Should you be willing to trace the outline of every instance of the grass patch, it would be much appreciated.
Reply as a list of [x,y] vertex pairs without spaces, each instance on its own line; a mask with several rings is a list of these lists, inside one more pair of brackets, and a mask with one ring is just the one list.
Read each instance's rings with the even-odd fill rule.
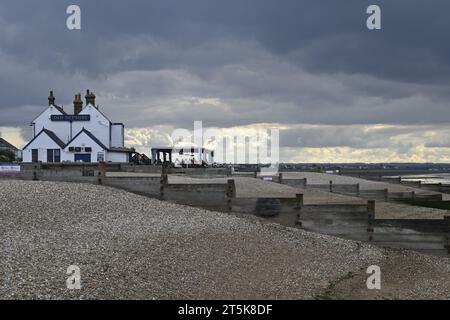
[[333,300],[337,298],[334,293],[336,286],[340,283],[344,281],[349,280],[354,277],[355,274],[352,272],[350,272],[345,275],[330,283],[323,293],[318,295],[314,297],[314,299],[319,300]]

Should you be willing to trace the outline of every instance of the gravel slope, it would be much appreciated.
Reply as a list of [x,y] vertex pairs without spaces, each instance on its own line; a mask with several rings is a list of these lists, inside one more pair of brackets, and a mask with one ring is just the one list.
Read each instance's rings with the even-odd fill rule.
[[366,270],[360,270],[352,274],[352,277],[346,277],[335,282],[328,294],[335,299],[376,299],[380,300],[393,299],[450,299],[450,286],[449,282],[450,264],[448,259],[439,260],[429,256],[404,251],[400,252],[392,252],[379,262],[381,273],[381,290],[367,290],[361,287],[361,283],[365,282],[367,278]]
[[[2,248],[0,255],[0,298],[7,298],[247,298],[311,298],[325,288],[329,282],[357,267],[366,265],[380,257],[380,250],[351,242],[243,219],[223,214],[171,204],[106,187],[81,184],[43,182],[1,181],[0,228]],[[79,291],[68,291],[65,286],[67,267],[73,264],[80,266],[82,273],[83,289]]]
[[[245,299],[258,298],[311,298],[322,296],[332,284],[370,265],[384,262],[393,252],[367,245],[260,222],[256,219],[243,219],[224,214],[171,204],[106,187],[86,184],[20,181],[0,181],[0,231],[1,239],[0,264],[0,299],[59,299],[63,298],[86,299],[92,298],[111,299],[240,298]],[[408,292],[408,298],[420,297],[431,290],[435,298],[446,297],[450,280],[448,271],[449,260],[435,257],[427,257],[431,263],[440,263],[447,267],[430,272],[418,269],[414,279],[422,285]],[[82,290],[66,290],[66,268],[74,263],[81,268]],[[437,276],[447,286],[438,290],[427,289]],[[418,255],[406,252],[407,262],[414,268]],[[397,269],[397,283],[403,273]]]

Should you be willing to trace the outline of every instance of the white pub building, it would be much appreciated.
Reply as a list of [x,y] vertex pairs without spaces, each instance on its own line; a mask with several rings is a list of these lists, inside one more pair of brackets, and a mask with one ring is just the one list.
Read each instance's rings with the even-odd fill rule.
[[69,114],[62,107],[55,105],[55,98],[52,91],[48,99],[48,107],[31,122],[32,132],[32,139],[23,149],[23,162],[42,162],[47,163],[70,162],[84,162],[91,163],[105,162],[124,163],[129,162],[134,149],[124,148],[124,123],[112,123],[99,109],[95,104],[95,95],[87,89],[86,104],[83,108],[83,102],[81,98],[81,94],[75,95],[73,114]]

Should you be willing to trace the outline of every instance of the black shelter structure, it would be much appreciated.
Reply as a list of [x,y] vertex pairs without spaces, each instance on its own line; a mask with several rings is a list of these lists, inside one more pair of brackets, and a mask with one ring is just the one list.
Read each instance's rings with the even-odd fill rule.
[[152,161],[155,163],[173,163],[173,155],[176,154],[181,156],[187,153],[192,155],[192,157],[198,156],[197,164],[212,163],[214,160],[214,150],[208,149],[203,147],[189,146],[177,146],[175,147],[166,146],[162,147],[154,147],[151,149]]

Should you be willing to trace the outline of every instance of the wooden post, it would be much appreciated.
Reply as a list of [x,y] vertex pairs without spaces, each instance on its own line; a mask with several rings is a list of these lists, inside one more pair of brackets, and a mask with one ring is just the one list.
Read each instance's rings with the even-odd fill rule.
[[402,183],[402,179],[400,175],[398,178],[398,183],[401,184]]
[[356,193],[359,198],[360,195],[360,186],[359,182],[356,186]]
[[375,200],[368,200],[367,202],[367,206],[368,224],[367,231],[369,234],[369,241],[373,240],[374,225],[375,215]]
[[333,183],[330,179],[329,184],[329,191],[332,192],[333,192]]
[[450,255],[450,216],[444,216],[444,221],[446,222],[447,228],[446,242],[444,246],[447,250],[447,251]]
[[232,199],[236,197],[236,190],[235,183],[234,179],[228,179],[227,182],[227,208],[230,213],[232,210]]
[[415,199],[415,191],[412,191],[411,194],[412,201],[413,200]]
[[283,180],[283,175],[280,171],[279,176],[279,183],[282,184]]
[[163,200],[164,198],[164,185],[165,187],[164,182],[163,184],[161,179],[160,184],[160,200]]
[[100,170],[98,173],[97,182],[100,186],[102,183],[102,173]]
[[302,226],[301,215],[301,211],[303,207],[304,201],[303,194],[296,194],[297,204],[297,208],[296,208],[298,212],[296,216],[296,220],[295,223],[296,225],[301,227]]
[[307,178],[304,178],[304,187],[307,187]]
[[166,172],[166,170],[164,170],[164,165],[163,168],[160,179],[160,199],[163,200],[164,198],[164,189],[167,184],[168,184],[168,176]]
[[162,184],[168,184],[168,177],[167,173],[163,170],[161,174],[161,178],[160,180]]
[[169,173],[169,169],[166,163],[163,163],[162,166],[162,173],[163,175],[167,175]]
[[254,172],[254,178],[257,178],[258,176],[258,172],[256,169]]
[[388,190],[386,187],[384,190],[384,197],[387,202],[388,199]]
[[304,195],[302,194],[296,194],[297,204],[298,207],[303,207],[304,203]]
[[99,169],[98,173],[97,182],[99,185],[103,184],[103,180],[106,176],[106,171],[105,164],[103,163],[99,163],[98,168]]
[[41,172],[42,168],[41,167],[41,162],[34,164],[34,168],[32,180],[35,181],[39,180],[39,176]]
[[227,196],[232,197],[236,197],[236,190],[235,183],[234,179],[228,179],[227,182],[228,187],[227,190]]

